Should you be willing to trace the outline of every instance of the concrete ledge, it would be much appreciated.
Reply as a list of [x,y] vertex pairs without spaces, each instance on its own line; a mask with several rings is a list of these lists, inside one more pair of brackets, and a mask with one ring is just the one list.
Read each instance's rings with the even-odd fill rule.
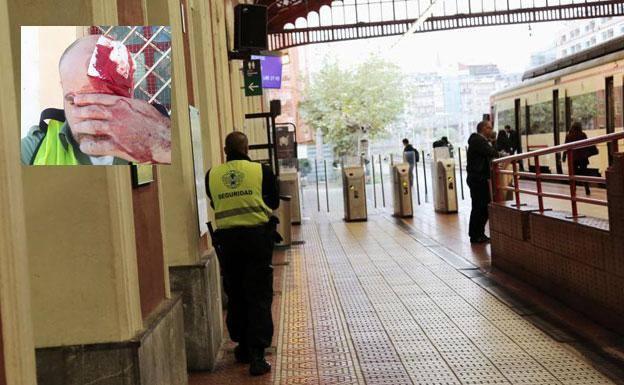
[[[620,333],[624,331],[624,255],[621,251],[624,247],[624,240],[605,229],[605,220],[586,218],[574,220],[566,218],[565,213],[556,212],[534,213],[524,213],[509,207],[498,205],[492,205],[491,210],[493,227],[491,231],[492,247],[492,266],[523,280],[585,314],[590,318]],[[521,215],[528,215],[528,237],[524,240],[517,238]]]
[[219,350],[223,341],[223,330],[220,277],[218,260],[213,250],[211,254],[205,256],[198,265],[169,266],[171,289],[182,293],[184,312],[184,329],[186,345],[187,367],[191,370],[214,370]]
[[[590,218],[582,218],[578,223],[565,218],[567,213],[550,211],[543,214],[535,213],[530,214],[531,243],[535,246],[542,249],[551,251],[578,262],[601,270],[605,270],[605,260],[607,256],[605,245],[610,243],[609,231],[604,230],[605,222],[608,227],[608,221],[595,219],[590,222]],[[586,220],[589,224],[581,222]]]
[[82,385],[87,384],[110,385],[116,384],[133,385],[185,385],[189,382],[186,373],[183,328],[182,305],[181,297],[178,293],[172,299],[164,301],[145,322],[145,328],[134,339],[120,342],[42,348],[36,349],[37,375],[39,385]]
[[537,208],[527,206],[523,207],[519,210],[514,207],[509,207],[510,203],[505,205],[491,204],[489,209],[490,213],[490,230],[499,232],[517,240],[528,240],[530,236],[529,225],[529,213]]

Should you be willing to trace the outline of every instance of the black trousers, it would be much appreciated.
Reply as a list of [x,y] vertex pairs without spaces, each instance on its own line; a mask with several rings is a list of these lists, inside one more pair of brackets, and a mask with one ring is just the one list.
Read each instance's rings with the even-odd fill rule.
[[270,346],[274,330],[271,311],[273,296],[273,270],[272,263],[273,241],[272,234],[265,226],[253,228],[241,228],[222,230],[218,231],[220,260],[223,265],[224,283],[224,288],[228,298],[226,323],[230,337],[234,341],[250,348],[266,348]]
[[470,189],[472,204],[472,208],[470,216],[469,231],[469,235],[471,239],[477,239],[485,234],[485,226],[488,220],[488,206],[491,201],[489,187],[489,180],[473,180],[469,178],[467,182]]
[[[584,176],[588,175],[588,164],[586,161],[580,162],[576,162],[575,160],[574,164],[575,170],[575,175],[584,175]],[[586,195],[590,195],[590,187],[588,182],[584,182],[585,191]]]

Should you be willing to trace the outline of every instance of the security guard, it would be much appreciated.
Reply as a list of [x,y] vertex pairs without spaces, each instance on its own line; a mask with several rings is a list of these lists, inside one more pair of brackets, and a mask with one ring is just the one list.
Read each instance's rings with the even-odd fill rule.
[[214,210],[217,228],[215,236],[223,269],[225,290],[228,297],[228,303],[226,323],[231,339],[239,344],[235,349],[235,357],[238,362],[250,364],[250,375],[261,375],[269,372],[271,367],[264,357],[264,350],[270,346],[273,334],[273,325],[271,311],[273,292],[273,278],[272,257],[275,227],[270,213],[279,207],[279,193],[276,179],[270,168],[251,161],[248,155],[248,139],[242,132],[234,131],[227,136],[225,142],[226,163],[209,170],[206,176],[206,189]]

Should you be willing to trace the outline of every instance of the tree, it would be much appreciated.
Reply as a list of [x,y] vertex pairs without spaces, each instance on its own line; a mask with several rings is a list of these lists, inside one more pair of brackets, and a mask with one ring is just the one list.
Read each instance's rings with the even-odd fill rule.
[[313,76],[313,80],[307,83],[303,95],[303,100],[299,106],[303,120],[309,126],[322,132],[326,141],[334,146],[335,156],[348,155],[357,155],[357,142],[362,134],[361,128],[365,127],[369,140],[387,134],[387,127],[395,121],[404,109],[406,94],[402,85],[402,74],[398,66],[371,55],[367,60],[353,70],[341,69],[335,60],[331,61],[326,60],[322,70]]

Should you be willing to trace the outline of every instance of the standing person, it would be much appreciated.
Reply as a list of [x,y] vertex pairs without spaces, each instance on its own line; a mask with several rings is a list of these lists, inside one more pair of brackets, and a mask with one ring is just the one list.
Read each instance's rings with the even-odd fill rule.
[[492,124],[488,121],[482,121],[477,126],[477,132],[472,134],[469,138],[468,142],[467,161],[467,183],[470,189],[472,204],[472,208],[470,217],[469,234],[471,243],[482,243],[489,242],[489,238],[485,234],[485,226],[488,220],[488,204],[491,202],[489,185],[491,160],[498,155],[496,149],[492,146],[490,142],[492,135]]
[[505,125],[504,130],[500,130],[497,137],[496,144],[496,149],[499,151],[503,151],[510,155],[512,155],[515,151],[515,139],[513,138],[512,131],[510,125]]
[[406,137],[402,142],[404,146],[404,159],[408,162],[409,166],[409,172],[410,186],[413,186],[414,172],[415,166],[419,161],[419,154],[417,150],[410,144],[408,139]]
[[510,155],[513,155],[517,153],[521,153],[520,143],[520,139],[518,131],[510,128],[510,135],[511,147],[512,153],[511,151]]
[[214,210],[217,228],[215,239],[219,246],[220,260],[223,264],[224,280],[224,288],[228,298],[227,317],[226,322],[230,338],[239,344],[235,349],[235,357],[238,362],[251,364],[249,370],[251,375],[261,375],[271,371],[271,366],[264,358],[264,350],[270,346],[274,330],[271,311],[273,292],[273,278],[272,255],[274,243],[275,222],[271,216],[272,211],[279,207],[279,190],[276,179],[270,168],[251,161],[248,155],[248,139],[242,132],[234,131],[227,136],[225,142],[226,163],[209,170],[206,176],[206,190]]
[[[591,147],[582,148],[574,150],[573,155],[574,171],[576,175],[587,175],[588,173],[589,157],[598,153],[597,147],[593,146]],[[569,131],[566,136],[565,143],[573,142],[587,139],[587,135],[583,132],[581,122],[575,121],[571,126]],[[591,193],[588,181],[584,183],[586,196]],[[563,156],[563,160],[565,163],[567,156],[567,152],[564,152]]]

